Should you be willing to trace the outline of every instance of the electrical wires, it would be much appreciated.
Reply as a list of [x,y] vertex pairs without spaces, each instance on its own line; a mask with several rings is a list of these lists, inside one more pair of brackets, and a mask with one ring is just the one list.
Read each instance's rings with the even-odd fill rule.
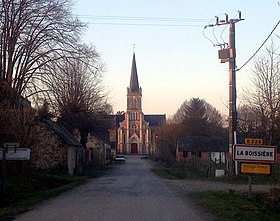
[[280,23],[280,20],[279,20],[268,36],[258,49],[256,51],[241,67],[236,70],[237,71],[241,70],[243,67],[249,63],[260,50],[265,44],[267,41],[271,36],[276,29]]
[[176,27],[185,26],[198,27],[202,27],[203,25],[208,19],[181,18],[161,17],[143,17],[121,16],[116,16],[94,15],[77,15],[78,18],[85,20],[89,20],[90,25],[91,24],[100,25],[108,25],[129,26],[157,26]]

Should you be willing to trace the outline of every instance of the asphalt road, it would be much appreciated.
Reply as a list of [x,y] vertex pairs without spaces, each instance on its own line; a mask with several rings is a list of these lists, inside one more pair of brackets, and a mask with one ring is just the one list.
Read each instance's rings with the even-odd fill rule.
[[76,188],[57,197],[46,201],[37,206],[33,210],[17,216],[15,220],[22,221],[85,221],[178,221],[188,220],[195,221],[213,220],[214,218],[209,214],[200,210],[189,200],[180,196],[168,185],[166,185],[165,180],[158,177],[151,171],[153,164],[150,160],[141,160],[139,156],[128,156],[126,164],[116,164],[112,170],[107,174],[97,179],[90,180],[85,184]]

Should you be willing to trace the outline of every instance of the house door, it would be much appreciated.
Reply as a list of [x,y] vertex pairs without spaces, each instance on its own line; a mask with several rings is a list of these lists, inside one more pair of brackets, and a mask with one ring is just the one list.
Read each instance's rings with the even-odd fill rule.
[[137,145],[138,147],[137,143],[131,143],[131,154],[137,154],[138,150],[137,149]]

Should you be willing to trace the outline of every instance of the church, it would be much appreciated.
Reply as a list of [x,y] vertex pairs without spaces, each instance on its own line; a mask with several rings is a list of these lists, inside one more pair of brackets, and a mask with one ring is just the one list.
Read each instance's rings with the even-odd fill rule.
[[145,115],[142,111],[142,89],[139,85],[137,69],[136,63],[135,52],[133,54],[131,70],[129,87],[127,89],[127,109],[125,113],[117,118],[116,126],[116,152],[126,154],[139,154],[146,153],[151,155],[156,153],[156,140],[158,136],[158,130],[160,125],[166,122],[166,114],[158,115]]

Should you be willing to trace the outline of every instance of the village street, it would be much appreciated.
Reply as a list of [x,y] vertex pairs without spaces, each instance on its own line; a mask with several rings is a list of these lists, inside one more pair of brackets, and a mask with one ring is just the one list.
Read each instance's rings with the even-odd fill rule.
[[186,197],[182,198],[177,191],[172,190],[172,185],[167,185],[166,181],[156,176],[151,170],[153,163],[149,160],[141,160],[139,156],[128,156],[125,164],[116,164],[112,170],[104,176],[97,179],[92,179],[85,184],[55,198],[46,201],[34,208],[33,210],[17,216],[16,220],[21,221],[61,221],[65,220],[70,221],[74,220],[89,221],[96,220],[103,221],[143,221],[147,220],[156,221],[173,221],[194,220],[198,221],[209,220],[215,220],[211,215],[199,209]]

